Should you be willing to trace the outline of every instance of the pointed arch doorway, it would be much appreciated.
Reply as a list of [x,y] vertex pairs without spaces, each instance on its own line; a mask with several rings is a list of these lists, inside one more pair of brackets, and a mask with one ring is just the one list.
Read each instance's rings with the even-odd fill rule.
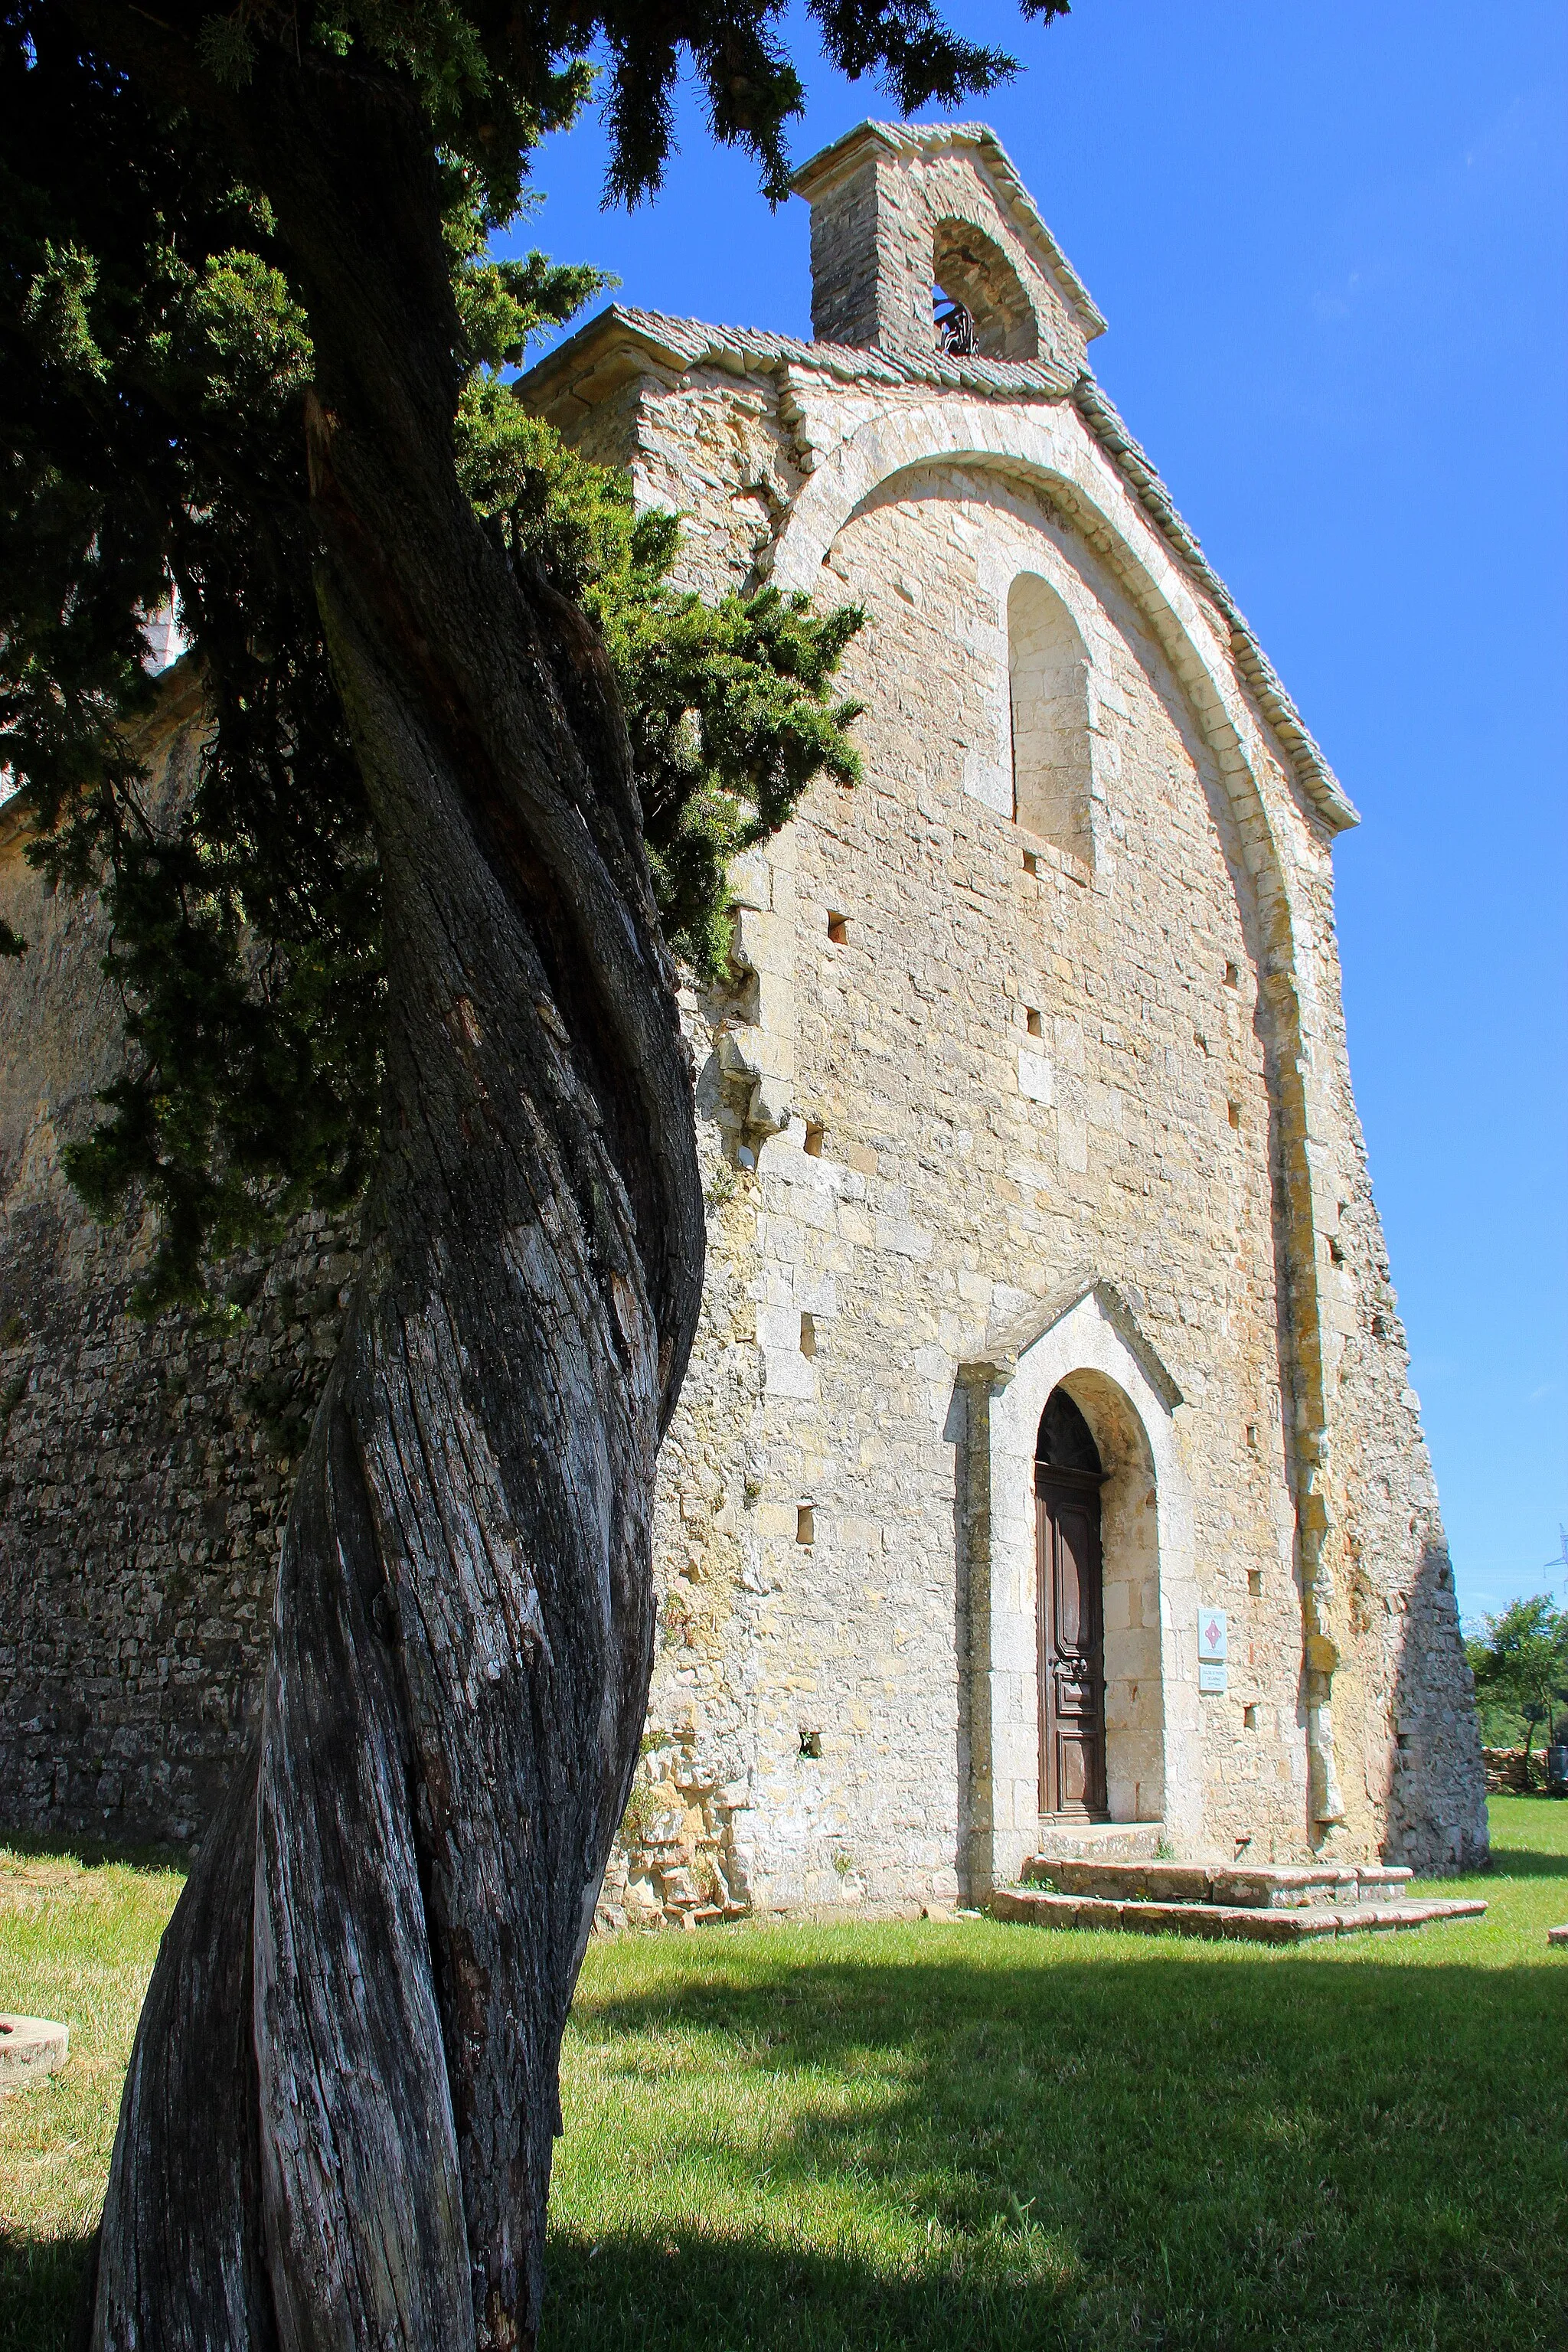
[[1105,1475],[1089,1426],[1064,1387],[1057,1386],[1048,1397],[1039,1423],[1036,1451],[1037,1619],[1039,1705],[1039,1789],[1041,1813],[1091,1820],[1107,1818],[1104,1612],[1100,1491]]

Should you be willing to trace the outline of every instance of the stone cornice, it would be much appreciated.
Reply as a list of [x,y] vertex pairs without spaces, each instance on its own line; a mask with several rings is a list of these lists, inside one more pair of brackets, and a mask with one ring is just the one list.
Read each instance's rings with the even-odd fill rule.
[[679,375],[707,365],[741,376],[773,379],[784,366],[806,370],[840,383],[858,385],[946,389],[1000,399],[1033,401],[1070,398],[1075,380],[1072,372],[1050,361],[1005,362],[933,352],[916,361],[856,346],[815,342],[754,329],[721,326],[611,304],[540,361],[517,383],[520,395],[532,410],[545,411],[570,395],[591,406],[626,378],[606,365],[619,348],[641,358],[647,365]]
[[1222,579],[1209,563],[1195,535],[1183,519],[1155,467],[1091,374],[1079,377],[1072,396],[1087,425],[1120,470],[1174,553],[1220,611],[1228,627],[1231,653],[1259,709],[1288,753],[1305,793],[1336,833],[1359,824],[1359,813],[1344,792],[1256,635]]

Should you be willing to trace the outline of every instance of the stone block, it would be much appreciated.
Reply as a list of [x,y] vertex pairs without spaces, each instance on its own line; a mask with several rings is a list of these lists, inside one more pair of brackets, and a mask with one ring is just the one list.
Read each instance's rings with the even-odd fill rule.
[[18,2091],[36,2085],[65,2064],[68,2054],[68,2027],[64,2023],[20,2015],[0,2014],[0,2094]]

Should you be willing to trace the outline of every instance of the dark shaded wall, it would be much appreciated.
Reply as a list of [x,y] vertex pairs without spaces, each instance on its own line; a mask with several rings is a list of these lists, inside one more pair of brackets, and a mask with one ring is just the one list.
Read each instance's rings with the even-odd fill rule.
[[[119,1008],[102,975],[103,922],[95,902],[47,894],[25,857],[25,835],[0,806],[0,912],[30,943],[21,961],[0,962],[0,1829],[184,1843],[202,1832],[258,1701],[269,1643],[271,1589],[292,1463],[333,1350],[353,1266],[352,1238],[308,1221],[265,1279],[237,1267],[232,1287],[250,1311],[228,1328],[202,1328],[188,1316],[142,1322],[125,1305],[146,1241],[135,1223],[106,1232],[88,1220],[60,1173],[60,1146],[93,1117],[92,1095],[114,1069]],[[173,675],[143,751],[157,791],[178,793],[195,758],[201,719],[193,681]]]

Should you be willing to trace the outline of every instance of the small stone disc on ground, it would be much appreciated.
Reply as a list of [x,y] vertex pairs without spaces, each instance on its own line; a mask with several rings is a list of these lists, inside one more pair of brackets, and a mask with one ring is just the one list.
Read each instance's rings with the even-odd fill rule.
[[68,2049],[68,2027],[62,2022],[0,2012],[0,2093],[25,2088],[46,2078],[65,2063]]

